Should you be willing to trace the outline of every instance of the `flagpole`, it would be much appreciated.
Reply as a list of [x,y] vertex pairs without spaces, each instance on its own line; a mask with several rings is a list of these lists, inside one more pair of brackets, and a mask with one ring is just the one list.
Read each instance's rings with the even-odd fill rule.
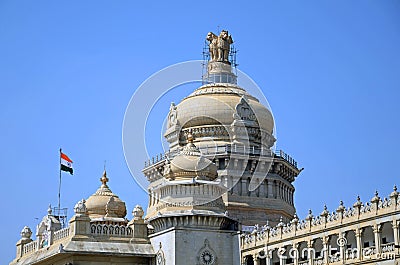
[[58,211],[60,211],[60,205],[61,189],[61,156],[62,150],[60,147],[60,155],[59,170],[59,182],[58,197]]

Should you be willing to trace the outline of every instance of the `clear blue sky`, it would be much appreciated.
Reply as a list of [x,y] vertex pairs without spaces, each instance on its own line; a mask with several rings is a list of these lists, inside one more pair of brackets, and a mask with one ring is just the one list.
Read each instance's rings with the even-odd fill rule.
[[[187,60],[200,59],[205,37],[208,31],[216,31],[218,26],[229,30],[235,41],[240,69],[248,74],[261,86],[272,108],[276,123],[278,141],[277,145],[295,158],[304,169],[295,183],[296,189],[295,202],[299,214],[303,219],[309,207],[319,214],[325,202],[330,210],[336,209],[341,198],[349,207],[359,193],[363,201],[371,199],[376,188],[385,196],[392,191],[393,184],[400,184],[398,171],[400,143],[400,128],[398,116],[400,112],[400,2],[396,0],[356,1],[341,0],[333,1],[261,1],[257,3],[228,1],[207,1],[187,2],[164,1],[149,4],[145,1],[22,1],[0,0],[0,89],[1,93],[0,116],[0,169],[3,203],[0,215],[2,232],[0,263],[5,265],[15,257],[15,244],[24,225],[29,225],[34,231],[37,222],[46,212],[48,204],[57,205],[58,173],[58,150],[60,146],[74,160],[75,176],[63,175],[62,202],[72,215],[75,202],[90,195],[99,187],[104,160],[106,160],[111,189],[127,202],[129,219],[132,208],[138,203],[146,207],[147,195],[135,183],[125,163],[121,142],[122,125],[125,109],[136,88],[153,73],[169,65]],[[153,124],[158,131],[161,124]],[[149,141],[160,141],[158,137]]]

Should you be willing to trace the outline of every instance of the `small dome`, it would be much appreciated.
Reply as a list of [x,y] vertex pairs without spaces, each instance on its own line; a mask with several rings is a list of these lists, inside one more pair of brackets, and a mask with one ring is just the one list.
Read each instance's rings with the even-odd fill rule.
[[113,193],[107,185],[108,179],[106,175],[106,171],[104,171],[102,178],[99,179],[102,183],[101,187],[91,196],[87,199],[85,203],[87,211],[87,213],[91,219],[98,218],[108,217],[115,218],[124,218],[127,212],[125,203],[119,197]]
[[177,156],[173,158],[170,164],[169,163],[165,166],[164,175],[167,178],[172,180],[185,179],[189,179],[194,178],[204,180],[213,180],[217,178],[217,168],[215,164],[211,161],[203,156],[197,147],[193,143],[193,136],[189,133],[187,137],[188,143]]

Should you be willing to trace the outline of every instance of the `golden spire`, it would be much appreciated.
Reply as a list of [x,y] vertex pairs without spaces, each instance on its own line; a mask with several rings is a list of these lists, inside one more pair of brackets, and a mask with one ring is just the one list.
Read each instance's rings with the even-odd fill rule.
[[110,180],[107,178],[107,174],[105,169],[102,176],[100,179],[100,180],[102,183],[102,187],[107,187],[107,184],[106,183]]

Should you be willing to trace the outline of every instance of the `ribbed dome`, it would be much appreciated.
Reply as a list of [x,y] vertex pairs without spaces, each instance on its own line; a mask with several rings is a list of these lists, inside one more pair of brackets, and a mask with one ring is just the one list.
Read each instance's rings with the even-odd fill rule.
[[190,133],[188,136],[188,143],[182,150],[179,154],[172,159],[171,163],[166,165],[164,175],[167,179],[174,180],[191,179],[193,178],[205,180],[213,180],[217,178],[217,168],[215,164],[211,161],[203,156],[197,148],[193,143],[193,138]]
[[92,195],[87,199],[85,203],[87,210],[88,215],[91,219],[107,217],[114,218],[124,218],[126,215],[126,208],[125,203],[118,196],[113,193],[107,185],[108,179],[106,175],[106,171],[104,171],[102,178],[99,179],[102,183],[101,187]]

